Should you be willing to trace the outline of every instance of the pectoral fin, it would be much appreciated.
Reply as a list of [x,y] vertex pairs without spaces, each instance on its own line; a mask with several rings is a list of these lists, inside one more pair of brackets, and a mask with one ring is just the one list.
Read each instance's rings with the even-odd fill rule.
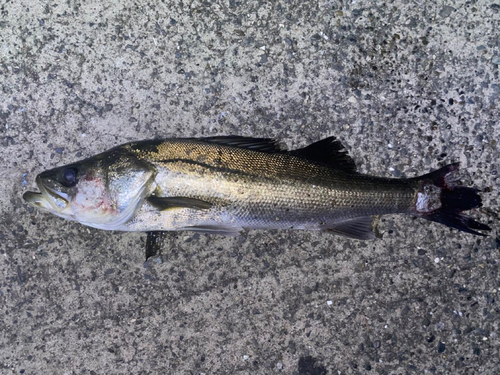
[[146,261],[151,257],[161,254],[161,249],[167,232],[159,231],[153,231],[147,232],[146,249]]
[[350,238],[361,240],[369,240],[375,238],[374,227],[374,219],[371,217],[359,217],[339,223],[332,227],[326,230],[335,234]]
[[152,196],[146,199],[150,204],[162,211],[171,209],[182,208],[187,208],[199,210],[208,209],[212,207],[212,203],[193,198],[185,197],[158,197]]
[[236,236],[240,235],[241,231],[243,231],[243,227],[223,226],[199,225],[201,226],[188,226],[180,228],[177,228],[177,230],[184,231],[190,231],[207,234],[215,234],[227,236]]

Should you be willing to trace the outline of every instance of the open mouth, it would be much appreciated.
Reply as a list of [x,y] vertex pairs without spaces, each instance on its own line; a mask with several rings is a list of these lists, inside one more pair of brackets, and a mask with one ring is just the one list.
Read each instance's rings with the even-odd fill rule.
[[49,187],[44,184],[39,176],[37,176],[36,181],[37,185],[41,192],[34,192],[28,191],[23,194],[23,199],[28,203],[38,208],[49,210],[53,210],[55,207],[60,208],[64,208],[68,203],[67,196],[65,193],[59,192]]
[[34,192],[28,191],[23,194],[23,199],[28,203],[39,208],[43,208],[48,209],[51,207],[41,193]]

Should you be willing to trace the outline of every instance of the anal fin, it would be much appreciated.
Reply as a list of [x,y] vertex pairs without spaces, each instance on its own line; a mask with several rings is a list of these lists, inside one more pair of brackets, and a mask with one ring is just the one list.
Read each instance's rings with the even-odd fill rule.
[[374,231],[374,218],[368,216],[366,217],[359,217],[345,221],[339,223],[332,227],[326,230],[335,234],[350,238],[361,240],[368,240],[376,238]]

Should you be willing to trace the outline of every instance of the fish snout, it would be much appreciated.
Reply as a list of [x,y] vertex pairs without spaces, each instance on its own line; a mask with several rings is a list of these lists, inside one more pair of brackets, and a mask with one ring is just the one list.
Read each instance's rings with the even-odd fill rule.
[[50,204],[49,203],[43,195],[42,193],[28,191],[23,194],[23,197],[24,201],[33,206],[37,208],[47,209],[47,210],[51,208]]

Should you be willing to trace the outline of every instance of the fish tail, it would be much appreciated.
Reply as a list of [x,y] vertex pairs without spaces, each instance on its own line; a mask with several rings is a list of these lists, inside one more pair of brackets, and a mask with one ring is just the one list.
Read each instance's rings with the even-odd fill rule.
[[459,163],[453,163],[425,175],[412,179],[412,180],[420,182],[416,200],[416,210],[418,215],[428,220],[434,221],[465,232],[482,236],[486,235],[482,233],[476,230],[488,231],[492,229],[490,227],[462,214],[462,212],[483,206],[479,193],[479,189],[461,186],[455,172],[459,169]]

